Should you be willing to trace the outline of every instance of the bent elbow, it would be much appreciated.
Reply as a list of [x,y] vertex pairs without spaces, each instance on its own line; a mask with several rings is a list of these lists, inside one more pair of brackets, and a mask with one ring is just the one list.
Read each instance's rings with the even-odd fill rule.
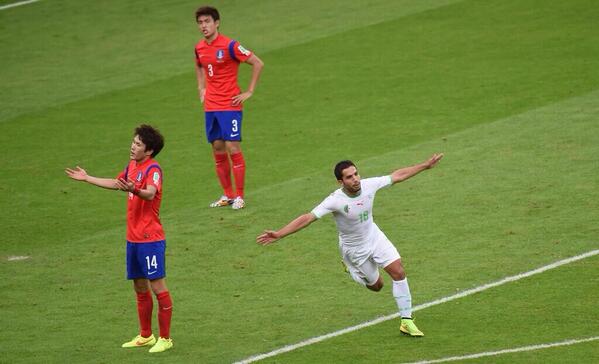
[[264,67],[264,63],[261,59],[256,57],[256,59],[254,61],[254,66],[259,69],[262,69]]

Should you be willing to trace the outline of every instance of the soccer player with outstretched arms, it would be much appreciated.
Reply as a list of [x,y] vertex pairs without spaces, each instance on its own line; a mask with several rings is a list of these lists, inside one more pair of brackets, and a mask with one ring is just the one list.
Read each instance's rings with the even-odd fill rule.
[[[67,168],[65,171],[70,178],[104,188],[127,192],[127,229],[126,236],[127,244],[126,251],[127,279],[132,280],[136,295],[140,334],[121,346],[127,348],[151,346],[149,353],[163,352],[173,347],[173,342],[170,336],[170,327],[172,311],[172,301],[165,280],[165,251],[166,245],[165,236],[159,216],[159,211],[161,203],[163,174],[160,165],[153,159],[163,148],[164,140],[159,131],[151,126],[143,124],[136,128],[130,151],[130,160],[122,172],[115,178],[101,178],[88,175],[86,171],[78,166],[73,169]],[[158,319],[160,335],[158,341],[152,333],[151,323],[152,319],[153,303],[151,292],[155,294],[158,304]]]
[[301,215],[277,231],[267,230],[256,238],[259,244],[268,245],[309,225],[316,220],[330,213],[335,219],[339,236],[339,248],[344,263],[352,279],[358,283],[373,291],[380,291],[383,286],[383,281],[379,273],[379,268],[385,270],[393,280],[392,293],[398,306],[401,319],[400,331],[411,336],[424,336],[416,326],[412,317],[412,303],[410,290],[399,252],[374,222],[372,213],[375,194],[380,189],[404,181],[425,170],[434,167],[444,154],[433,154],[429,159],[419,164],[399,169],[386,176],[362,179],[354,163],[347,160],[339,162],[333,170],[338,182],[341,187],[332,193],[310,212]]

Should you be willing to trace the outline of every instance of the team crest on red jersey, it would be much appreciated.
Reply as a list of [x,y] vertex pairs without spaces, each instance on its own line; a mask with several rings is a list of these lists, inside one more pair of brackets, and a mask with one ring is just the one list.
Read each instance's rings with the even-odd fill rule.
[[224,50],[220,49],[218,51],[217,49],[216,57],[218,60],[222,60],[224,57]]
[[136,180],[137,182],[141,181],[143,174],[141,171],[139,171],[136,177]]

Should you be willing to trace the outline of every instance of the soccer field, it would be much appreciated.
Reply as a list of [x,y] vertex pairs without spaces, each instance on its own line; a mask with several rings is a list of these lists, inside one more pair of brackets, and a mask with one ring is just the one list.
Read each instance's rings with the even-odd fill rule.
[[[247,165],[245,210],[211,209],[207,205],[220,195],[210,149],[204,138],[202,108],[197,97],[192,48],[199,38],[193,11],[202,4],[185,0],[106,1],[45,0],[0,11],[0,218],[5,237],[0,247],[0,363],[233,363],[332,333],[337,336],[263,359],[262,363],[403,363],[452,358],[469,363],[599,363],[599,99],[599,3],[590,0],[550,1],[431,1],[214,1],[222,16],[220,31],[257,53],[266,64],[255,93],[245,106],[243,147]],[[435,302],[572,257],[589,256],[535,274],[417,310],[415,320],[426,336],[418,340],[401,335],[397,318],[338,335],[341,330],[396,313],[389,276],[381,293],[370,292],[353,282],[341,268],[334,221],[330,216],[270,247],[257,246],[254,238],[265,229],[276,228],[312,208],[337,187],[331,168],[342,158],[355,161],[363,177],[382,175],[423,160],[435,152],[446,153],[438,167],[378,193],[373,218],[399,250],[407,270],[414,306]],[[172,327],[173,349],[161,355],[119,348],[138,331],[135,296],[125,276],[125,195],[74,182],[65,177],[64,168],[79,165],[93,175],[113,177],[126,165],[133,127],[147,121],[161,129],[167,142],[158,158],[165,175],[161,216],[167,237],[167,280],[174,303]],[[251,67],[242,64],[240,85],[246,87]],[[469,354],[493,355],[468,359]],[[16,2],[0,0],[0,7]]]

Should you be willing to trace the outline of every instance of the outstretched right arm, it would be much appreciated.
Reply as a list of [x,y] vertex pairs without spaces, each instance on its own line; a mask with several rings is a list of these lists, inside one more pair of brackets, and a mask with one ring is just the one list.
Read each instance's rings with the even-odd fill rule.
[[73,179],[79,181],[83,181],[103,188],[110,189],[119,189],[116,179],[100,178],[88,175],[86,171],[78,166],[74,169],[66,168],[65,171],[68,176]]
[[278,231],[267,230],[256,238],[257,243],[263,245],[267,245],[273,243],[282,238],[286,236],[294,233],[298,231],[311,224],[311,223],[317,219],[313,213],[308,213],[301,215],[289,223]]

